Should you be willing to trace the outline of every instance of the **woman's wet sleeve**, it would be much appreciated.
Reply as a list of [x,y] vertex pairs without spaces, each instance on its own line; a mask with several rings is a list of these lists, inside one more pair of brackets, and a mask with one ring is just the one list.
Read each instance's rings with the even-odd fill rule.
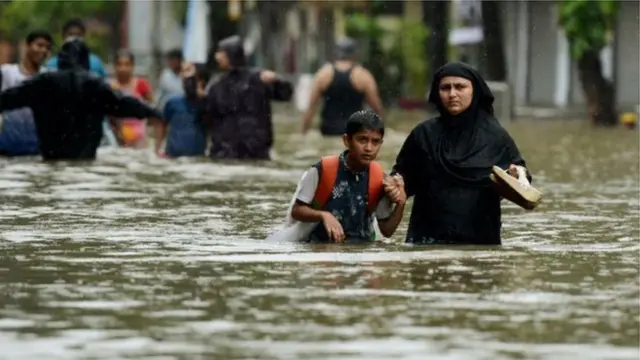
[[200,119],[202,119],[203,123],[209,126],[215,123],[215,120],[220,117],[217,102],[217,92],[219,88],[214,82],[206,91],[206,95],[199,103],[200,115]]
[[405,191],[408,197],[415,195],[415,188],[417,181],[418,173],[417,162],[415,161],[420,155],[421,149],[417,143],[415,133],[412,131],[405,141],[400,151],[397,156],[391,175],[398,173],[403,177],[405,185]]
[[19,85],[0,92],[0,111],[11,110],[26,107],[30,107],[32,103],[36,101],[36,99],[41,97],[40,92],[42,82],[41,77],[36,77],[26,81]]
[[278,79],[273,83],[269,85],[270,95],[271,99],[278,101],[290,101],[292,97],[293,93],[293,86],[291,82],[282,79]]

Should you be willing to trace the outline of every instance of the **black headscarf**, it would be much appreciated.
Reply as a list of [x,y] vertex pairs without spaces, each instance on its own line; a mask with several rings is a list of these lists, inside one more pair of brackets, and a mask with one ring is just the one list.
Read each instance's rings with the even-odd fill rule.
[[240,68],[246,66],[247,62],[242,39],[239,35],[234,35],[221,40],[218,44],[218,50],[226,53],[229,59],[230,64],[232,68]]
[[[491,185],[489,177],[493,166],[507,167],[511,163],[524,163],[513,141],[494,116],[493,102],[494,97],[486,82],[472,67],[463,63],[448,63],[436,71],[431,86],[429,101],[435,105],[439,112],[440,116],[426,134],[429,151],[437,165],[443,170],[445,176],[452,180],[467,186],[483,187]],[[450,114],[446,109],[439,96],[439,86],[442,79],[449,76],[464,78],[472,82],[473,90],[473,98],[470,106],[462,113],[455,115]]]
[[64,43],[58,55],[58,70],[89,70],[90,66],[90,50],[82,40],[78,38],[72,38]]

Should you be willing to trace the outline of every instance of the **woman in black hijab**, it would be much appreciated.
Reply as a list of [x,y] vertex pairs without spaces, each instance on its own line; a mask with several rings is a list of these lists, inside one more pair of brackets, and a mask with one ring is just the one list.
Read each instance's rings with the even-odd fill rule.
[[219,41],[216,57],[219,67],[224,73],[213,82],[209,88],[205,100],[205,118],[210,126],[212,141],[210,157],[216,159],[269,159],[269,152],[273,142],[271,100],[282,101],[290,101],[293,91],[293,87],[291,83],[283,79],[271,70],[248,68],[242,40],[239,36],[233,36]]
[[435,105],[441,116],[423,122],[413,129],[397,157],[394,171],[403,175],[407,196],[415,196],[406,242],[418,244],[500,244],[501,215],[500,197],[491,185],[490,174],[494,165],[513,171],[516,165],[525,167],[525,162],[513,140],[494,116],[493,104],[494,96],[486,83],[474,69],[464,63],[448,63],[435,73],[428,100]]

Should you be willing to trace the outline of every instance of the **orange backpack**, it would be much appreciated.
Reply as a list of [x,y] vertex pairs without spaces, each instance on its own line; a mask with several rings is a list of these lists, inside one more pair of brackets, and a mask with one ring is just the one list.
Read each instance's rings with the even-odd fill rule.
[[[340,161],[339,155],[322,157],[321,162],[321,174],[312,204],[315,209],[320,210],[326,205],[333,191],[337,177]],[[369,167],[367,209],[369,214],[373,214],[383,194],[383,183],[384,173],[381,165],[376,162],[372,162]]]

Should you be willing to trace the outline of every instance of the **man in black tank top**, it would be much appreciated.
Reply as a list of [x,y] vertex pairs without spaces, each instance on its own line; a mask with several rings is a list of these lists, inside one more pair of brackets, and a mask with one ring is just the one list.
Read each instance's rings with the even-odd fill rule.
[[312,88],[309,107],[303,116],[302,133],[306,134],[309,130],[319,102],[323,98],[323,107],[321,113],[321,133],[325,136],[343,136],[345,129],[345,125],[350,115],[357,111],[362,110],[365,101],[378,115],[382,116],[382,104],[378,92],[376,81],[368,70],[356,63],[356,44],[354,40],[349,38],[343,38],[337,41],[336,56],[337,60],[333,63],[325,64],[316,74]]

